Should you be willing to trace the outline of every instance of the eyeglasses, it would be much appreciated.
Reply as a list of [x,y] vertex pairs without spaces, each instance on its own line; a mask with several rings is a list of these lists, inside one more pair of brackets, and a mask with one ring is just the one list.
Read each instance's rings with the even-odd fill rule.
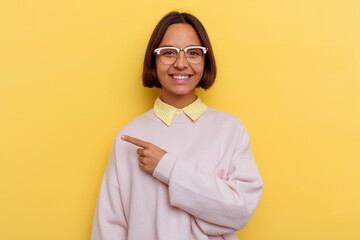
[[206,53],[208,49],[204,47],[200,46],[191,46],[183,49],[181,49],[174,47],[163,47],[155,49],[154,52],[158,54],[160,58],[160,61],[164,64],[174,64],[178,58],[179,56],[180,51],[184,51],[187,61],[192,64],[198,64],[202,62]]

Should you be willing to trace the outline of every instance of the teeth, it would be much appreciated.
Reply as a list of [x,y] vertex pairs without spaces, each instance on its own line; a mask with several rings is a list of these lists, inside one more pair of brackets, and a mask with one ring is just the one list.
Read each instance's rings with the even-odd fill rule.
[[174,74],[173,78],[178,79],[187,79],[190,77],[188,76],[175,76]]

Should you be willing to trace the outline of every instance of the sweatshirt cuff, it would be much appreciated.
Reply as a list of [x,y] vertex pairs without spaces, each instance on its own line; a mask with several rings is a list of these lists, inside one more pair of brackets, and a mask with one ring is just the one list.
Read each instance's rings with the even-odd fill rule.
[[176,157],[173,155],[169,153],[166,153],[160,160],[154,170],[153,175],[155,178],[161,181],[166,184],[169,184],[169,179],[173,168],[176,161]]

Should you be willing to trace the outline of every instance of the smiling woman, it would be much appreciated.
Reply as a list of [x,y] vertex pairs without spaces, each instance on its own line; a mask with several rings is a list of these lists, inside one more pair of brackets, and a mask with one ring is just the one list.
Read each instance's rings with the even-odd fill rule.
[[[160,55],[156,56],[156,69],[158,79],[162,87],[162,100],[167,103],[178,108],[182,108],[190,104],[196,100],[195,90],[199,83],[203,75],[205,61],[204,63],[203,53],[200,57],[196,57],[198,63],[189,63],[185,51],[179,51],[179,53],[173,57],[175,60],[172,64],[164,63],[164,57],[169,55]],[[159,46],[161,48],[165,46],[169,46],[181,48],[186,48],[192,46],[201,46],[202,43],[192,25],[180,23],[169,26]],[[190,49],[186,49],[187,52],[192,50]]]
[[241,121],[235,116],[206,106],[195,93],[197,86],[208,90],[214,82],[216,74],[215,60],[209,38],[204,28],[198,19],[187,13],[172,12],[161,18],[150,39],[144,59],[143,84],[147,87],[160,87],[163,93],[156,100],[153,108],[129,123],[121,129],[115,139],[101,187],[96,207],[92,232],[92,240],[143,240],[175,240],[206,239],[211,240],[220,239],[233,240],[238,239],[235,232],[246,225],[258,205],[262,192],[262,180],[251,151],[249,135]]

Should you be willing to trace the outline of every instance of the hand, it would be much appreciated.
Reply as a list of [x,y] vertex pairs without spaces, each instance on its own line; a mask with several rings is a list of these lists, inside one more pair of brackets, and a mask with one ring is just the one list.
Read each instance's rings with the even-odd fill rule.
[[140,168],[147,172],[151,174],[153,174],[155,168],[160,160],[167,152],[155,145],[151,143],[143,141],[139,139],[131,137],[126,135],[121,135],[121,139],[128,142],[140,147],[142,147],[137,150],[139,157],[138,156],[139,164]]

